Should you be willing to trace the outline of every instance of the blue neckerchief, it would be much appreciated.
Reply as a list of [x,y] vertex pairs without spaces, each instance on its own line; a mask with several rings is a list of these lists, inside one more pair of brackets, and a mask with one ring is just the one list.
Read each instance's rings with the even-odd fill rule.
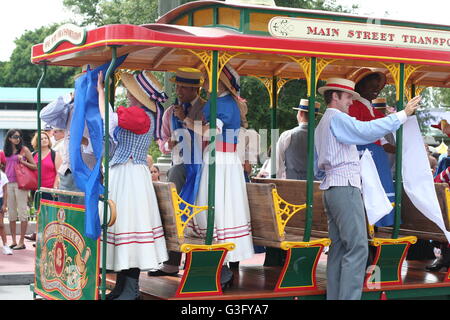
[[[86,207],[85,235],[90,238],[94,239],[98,239],[101,233],[101,228],[98,210],[98,203],[100,194],[104,193],[104,188],[100,182],[101,174],[101,164],[103,149],[103,135],[104,137],[103,123],[99,111],[97,85],[98,74],[101,70],[105,75],[110,63],[107,63],[93,70],[87,70],[87,72],[75,81],[75,104],[70,129],[70,134],[69,153],[72,173],[77,187],[85,193],[85,209]],[[81,145],[85,124],[87,125],[89,132],[90,140],[96,159],[96,164],[92,170],[85,164],[82,158]],[[118,58],[114,68],[116,68],[125,60],[126,56]]]
[[[178,129],[183,128],[183,121],[176,117],[174,113],[172,113],[172,120],[171,118],[172,124],[172,131],[174,131]],[[189,103],[183,103],[182,105],[185,115],[187,115],[191,106],[191,104]]]
[[[201,142],[196,141],[199,137],[192,130],[188,129],[190,136],[190,142],[185,144],[185,146],[190,145],[190,154],[182,151],[184,165],[186,172],[186,180],[180,192],[180,197],[189,204],[195,204],[196,199],[200,183],[202,165],[201,162],[202,157]],[[173,113],[172,115],[172,131],[183,128],[183,122],[177,118]],[[182,106],[185,114],[187,115],[192,105],[189,103],[183,103]],[[180,209],[184,210],[185,206],[184,204],[180,204]],[[188,217],[183,215],[182,220],[186,221]],[[190,156],[187,160],[187,156]]]

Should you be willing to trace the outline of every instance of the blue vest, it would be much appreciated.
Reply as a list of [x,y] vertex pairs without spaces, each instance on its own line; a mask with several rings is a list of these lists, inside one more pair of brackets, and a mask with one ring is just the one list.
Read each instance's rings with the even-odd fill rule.
[[113,156],[110,162],[110,166],[112,166],[125,163],[131,158],[134,164],[147,164],[147,156],[148,152],[152,139],[155,127],[155,119],[152,113],[146,111],[146,113],[150,118],[151,123],[149,131],[147,133],[139,135],[132,132],[128,130],[118,127],[114,130],[114,135],[118,143]]

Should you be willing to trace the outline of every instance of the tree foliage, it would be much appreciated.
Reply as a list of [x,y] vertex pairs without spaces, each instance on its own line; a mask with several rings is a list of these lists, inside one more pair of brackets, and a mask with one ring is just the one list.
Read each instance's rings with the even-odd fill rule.
[[[41,27],[33,31],[27,31],[20,37],[15,40],[16,47],[12,53],[9,61],[0,63],[0,86],[5,87],[36,87],[42,74],[42,70],[40,66],[36,65],[30,63],[31,49],[33,45],[43,42],[44,38],[54,32],[59,25],[54,23],[54,25]],[[76,72],[75,68],[57,67],[49,67],[43,85],[45,87],[71,87],[73,83],[72,77]]]
[[155,22],[158,16],[158,4],[157,0],[99,0],[64,0],[63,4],[81,17],[81,26],[91,25],[100,26],[111,24],[133,24],[137,25],[151,23]]

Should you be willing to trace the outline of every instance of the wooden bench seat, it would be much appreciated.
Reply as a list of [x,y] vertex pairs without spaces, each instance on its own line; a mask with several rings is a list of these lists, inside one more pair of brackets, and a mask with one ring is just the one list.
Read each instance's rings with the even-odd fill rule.
[[206,239],[186,235],[184,232],[182,237],[179,236],[179,232],[177,225],[176,211],[175,209],[178,204],[175,205],[172,191],[176,188],[173,183],[157,182],[153,182],[153,184],[158,202],[159,209],[163,226],[167,249],[173,251],[181,252],[181,246],[184,244],[190,244],[203,245]]
[[[306,188],[307,182],[303,180],[275,179],[253,179],[254,183],[259,184],[274,184],[279,195],[287,202],[296,205],[306,204]],[[318,182],[314,182],[313,193],[313,202],[314,200],[312,223],[311,238],[328,238],[328,223],[326,214],[322,199],[323,192],[319,189],[320,183]],[[298,241],[303,238],[306,220],[306,209],[299,214],[296,214],[288,223],[286,227],[287,235],[289,237],[296,237]]]

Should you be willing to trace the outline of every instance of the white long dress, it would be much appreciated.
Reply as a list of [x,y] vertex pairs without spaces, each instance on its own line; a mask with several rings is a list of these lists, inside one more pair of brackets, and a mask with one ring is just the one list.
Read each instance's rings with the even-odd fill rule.
[[[116,203],[117,211],[117,222],[107,230],[107,269],[117,271],[133,268],[138,268],[142,270],[157,269],[160,263],[166,261],[168,257],[163,229],[157,200],[149,169],[146,163],[146,151],[141,163],[136,163],[130,158],[125,162],[114,165],[110,168],[109,179],[109,198]],[[153,131],[153,122],[148,134],[138,136],[124,129],[117,135],[118,143],[112,162],[114,161],[117,153],[127,154],[120,147],[126,148],[127,145],[134,150],[140,148],[147,150]]]
[[[251,229],[251,221],[245,180],[243,172],[243,168],[237,152],[226,152],[216,151],[215,211],[214,240],[220,243],[233,242],[236,248],[228,253],[224,262],[235,262],[245,260],[253,257],[254,251]],[[226,96],[217,100],[217,117],[222,121],[224,129],[231,123],[236,122],[234,128],[239,129],[239,110],[237,106],[230,96]],[[209,152],[206,148],[203,158],[203,165],[198,195],[197,196],[196,204],[201,206],[208,205]],[[189,227],[189,232],[201,237],[206,237],[207,225],[207,212],[202,212],[195,217]],[[208,110],[209,103],[205,106],[205,110]],[[231,114],[233,109],[236,114]]]

